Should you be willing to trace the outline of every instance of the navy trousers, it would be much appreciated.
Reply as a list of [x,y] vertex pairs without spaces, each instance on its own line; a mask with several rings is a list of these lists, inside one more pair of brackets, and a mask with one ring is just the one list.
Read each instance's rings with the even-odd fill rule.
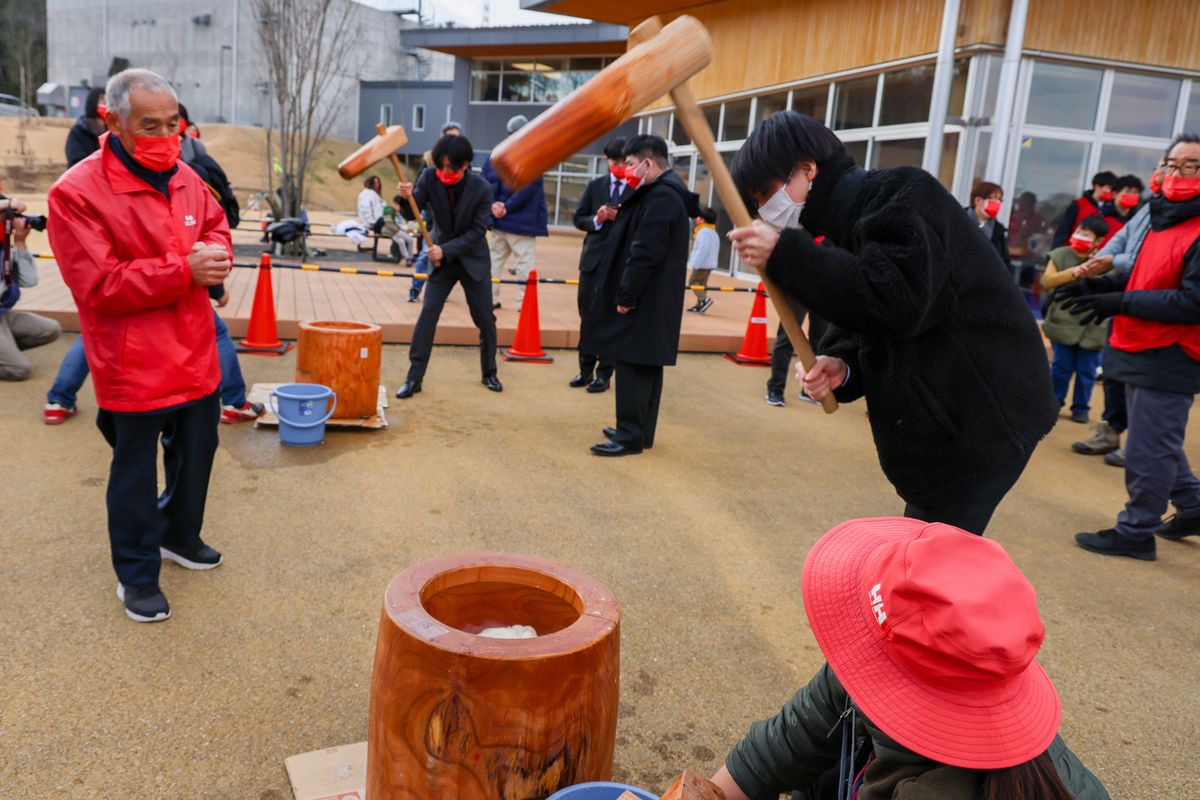
[[1125,453],[1125,478],[1129,500],[1117,520],[1116,529],[1119,534],[1136,539],[1147,539],[1160,526],[1169,501],[1183,517],[1200,516],[1200,482],[1192,471],[1183,449],[1184,439],[1189,413],[1194,400],[1194,395],[1154,390],[1126,384],[1126,402],[1129,424]]
[[[99,410],[96,424],[113,450],[107,493],[108,526],[113,566],[121,583],[128,585],[157,584],[161,562],[159,547],[164,544],[173,548],[188,548],[199,543],[211,470],[218,441],[220,402],[217,392],[185,406],[148,413],[121,413]],[[157,453],[161,439],[166,482],[160,495],[157,483]]]

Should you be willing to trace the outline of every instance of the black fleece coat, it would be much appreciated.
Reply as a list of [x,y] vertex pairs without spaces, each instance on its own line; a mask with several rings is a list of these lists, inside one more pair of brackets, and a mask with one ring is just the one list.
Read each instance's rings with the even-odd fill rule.
[[[448,188],[440,181],[434,169],[425,169],[418,177],[414,186],[413,196],[420,210],[430,209],[432,220],[430,235],[434,243],[442,247],[446,264],[459,261],[473,280],[491,279],[491,261],[485,234],[491,225],[492,188],[482,178],[468,170],[458,184]],[[401,203],[400,212],[407,219],[415,219],[408,203]],[[451,207],[448,191],[456,192],[456,203]]]
[[[640,186],[622,205],[609,236],[594,294],[586,306],[579,349],[612,360],[650,366],[664,366],[676,364],[683,308],[691,219],[699,214],[698,195],[689,191],[674,172],[665,172],[655,181]],[[618,314],[616,305],[633,308],[626,314]]]
[[[805,230],[784,230],[767,267],[767,274],[783,292],[833,324],[816,351],[845,360],[851,370],[848,382],[834,393],[841,403],[865,396],[881,467],[904,501],[932,508],[956,495],[975,480],[1023,461],[1055,423],[1057,412],[1043,343],[1034,319],[991,242],[934,177],[919,168],[905,167],[865,172],[847,156],[837,156],[820,169],[800,218]],[[822,247],[813,243],[816,235],[828,237]]]

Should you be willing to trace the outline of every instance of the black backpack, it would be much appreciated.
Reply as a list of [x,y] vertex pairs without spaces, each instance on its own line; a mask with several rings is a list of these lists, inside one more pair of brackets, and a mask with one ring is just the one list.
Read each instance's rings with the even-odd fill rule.
[[240,207],[224,172],[217,162],[208,153],[196,155],[194,159],[187,162],[197,173],[212,192],[225,213],[230,228],[236,228],[240,222]]

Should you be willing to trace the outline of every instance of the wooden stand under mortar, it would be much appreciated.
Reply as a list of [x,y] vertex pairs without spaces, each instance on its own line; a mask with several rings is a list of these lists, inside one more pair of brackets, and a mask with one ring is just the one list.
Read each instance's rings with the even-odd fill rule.
[[[386,590],[371,685],[366,795],[373,800],[521,800],[546,796],[578,782],[611,780],[619,694],[619,604],[605,586],[585,574],[544,559],[495,553],[444,557],[413,566],[395,577]],[[529,639],[493,639],[475,635],[486,627],[530,624],[540,635]]]
[[374,416],[377,412],[381,366],[382,330],[378,325],[352,322],[330,321],[302,321],[298,327],[296,382],[321,384],[329,387],[337,394],[338,404],[332,419],[356,419]]

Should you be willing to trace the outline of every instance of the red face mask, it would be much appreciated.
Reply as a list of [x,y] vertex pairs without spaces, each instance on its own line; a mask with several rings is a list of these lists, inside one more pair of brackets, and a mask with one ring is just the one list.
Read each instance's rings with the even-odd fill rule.
[[463,177],[464,170],[453,171],[437,169],[436,172],[438,178],[445,186],[452,186],[458,183]]
[[613,166],[610,166],[610,172],[612,176],[618,180],[625,180],[627,176],[626,173],[626,167],[623,165],[617,165]]
[[97,117],[103,120],[106,116],[107,112],[107,107],[103,104],[97,104],[96,111]]
[[984,203],[983,210],[986,216],[990,218],[995,218],[1000,211],[1002,204],[1000,200],[994,199],[987,199]]
[[1140,195],[1135,192],[1122,192],[1116,196],[1116,204],[1120,207],[1126,209],[1132,209],[1137,205],[1140,199]]
[[1068,241],[1069,246],[1078,254],[1082,256],[1090,252],[1095,244],[1095,240],[1073,234]]
[[1192,176],[1169,175],[1165,177],[1162,183],[1162,194],[1165,199],[1171,202],[1184,202],[1200,196],[1200,175]]
[[134,160],[147,169],[157,172],[164,172],[174,167],[180,157],[180,142],[177,136],[156,137],[140,136],[134,136],[135,150],[131,155]]
[[1109,188],[1104,188],[1096,191],[1095,194],[1095,198],[1101,202],[1106,202],[1112,199],[1113,195],[1113,190]]
[[1163,176],[1161,172],[1155,171],[1150,178],[1148,187],[1153,195],[1157,195],[1161,193],[1162,187]]

